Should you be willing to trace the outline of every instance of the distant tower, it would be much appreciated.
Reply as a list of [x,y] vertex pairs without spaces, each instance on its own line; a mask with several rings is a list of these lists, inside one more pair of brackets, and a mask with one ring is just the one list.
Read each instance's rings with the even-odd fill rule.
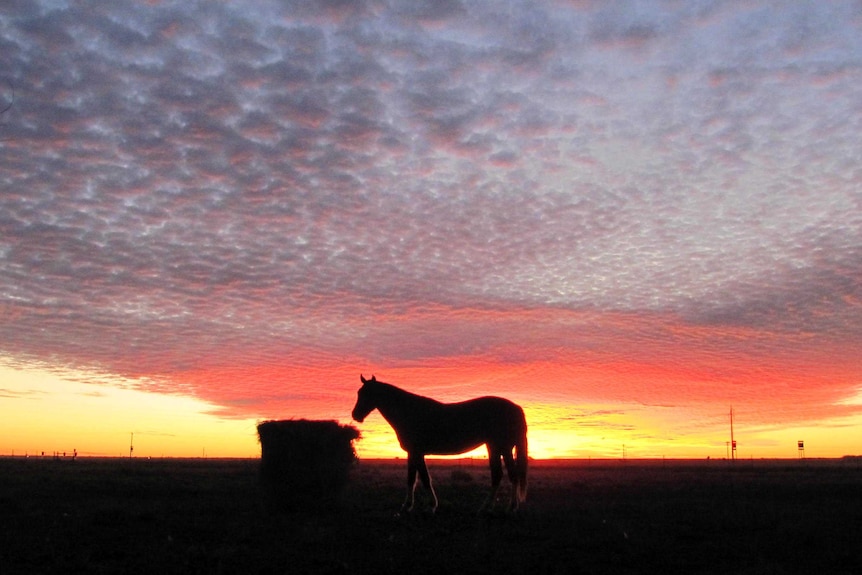
[[803,459],[805,458],[804,447],[804,441],[802,440],[798,440],[797,444],[798,450],[798,457],[799,459]]
[[731,459],[736,461],[737,455],[737,444],[734,438],[733,417],[733,409],[731,405],[730,412],[730,426],[731,442],[730,440],[731,446]]
[[133,446],[133,440],[134,434],[133,432],[131,433],[130,444],[129,455],[130,459],[132,458],[133,454],[134,447]]

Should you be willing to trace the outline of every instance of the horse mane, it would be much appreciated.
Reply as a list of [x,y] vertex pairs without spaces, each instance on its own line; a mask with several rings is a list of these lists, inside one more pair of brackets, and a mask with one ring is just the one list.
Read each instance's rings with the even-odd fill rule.
[[403,399],[415,404],[419,404],[427,406],[438,406],[443,404],[441,402],[432,398],[407,391],[394,385],[379,381],[376,381],[377,385],[382,387],[386,393],[399,396]]

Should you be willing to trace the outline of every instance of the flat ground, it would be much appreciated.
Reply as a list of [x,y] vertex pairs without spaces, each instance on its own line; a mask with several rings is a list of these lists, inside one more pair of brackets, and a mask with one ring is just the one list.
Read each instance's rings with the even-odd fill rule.
[[154,460],[88,459],[68,460],[0,458],[0,573],[401,573],[528,573],[532,575],[559,573],[862,573],[862,465],[858,460],[761,462],[531,462],[528,502],[519,514],[476,514],[485,494],[489,474],[483,462],[432,461],[429,465],[441,502],[436,516],[418,511],[402,518],[395,515],[403,495],[404,462],[361,462],[355,466],[340,503],[291,512],[273,513],[264,502],[256,460]]

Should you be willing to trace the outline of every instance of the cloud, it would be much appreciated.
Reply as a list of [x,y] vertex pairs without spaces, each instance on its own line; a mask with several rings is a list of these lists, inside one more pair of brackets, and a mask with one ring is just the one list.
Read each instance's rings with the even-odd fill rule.
[[[641,402],[668,401],[683,388],[696,401],[717,398],[698,378],[716,378],[756,396],[776,389],[743,373],[761,369],[792,387],[790,395],[827,405],[857,389],[861,367],[852,352],[860,329],[860,177],[855,156],[862,130],[856,94],[862,49],[850,3],[772,11],[766,6],[652,5],[624,11],[600,3],[494,4],[331,2],[311,5],[259,1],[241,9],[228,5],[118,2],[86,8],[47,1],[0,13],[6,67],[1,78],[15,88],[13,106],[0,117],[0,353],[99,368],[143,379],[150,388],[186,385],[234,411],[265,409],[267,402],[302,402],[302,389],[290,401],[254,379],[283,364],[298,370],[365,362],[393,366],[455,362],[590,362],[593,367],[668,365],[639,386],[636,376],[624,379]],[[794,371],[811,363],[840,347],[843,373],[820,377],[825,393],[806,395]],[[607,397],[622,398],[625,387],[608,385]]]
[[0,388],[0,398],[11,399],[34,399],[45,395],[45,391],[33,390],[21,390],[4,388]]

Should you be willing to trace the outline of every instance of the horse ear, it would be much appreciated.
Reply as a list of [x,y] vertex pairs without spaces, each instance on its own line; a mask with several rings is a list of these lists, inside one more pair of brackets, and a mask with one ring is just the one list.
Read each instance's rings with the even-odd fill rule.
[[377,382],[376,377],[373,373],[372,376],[372,377],[370,381],[374,382],[375,383]]
[[[360,377],[361,381],[363,384],[367,383],[367,381],[361,373]],[[373,377],[372,378],[373,380]]]

